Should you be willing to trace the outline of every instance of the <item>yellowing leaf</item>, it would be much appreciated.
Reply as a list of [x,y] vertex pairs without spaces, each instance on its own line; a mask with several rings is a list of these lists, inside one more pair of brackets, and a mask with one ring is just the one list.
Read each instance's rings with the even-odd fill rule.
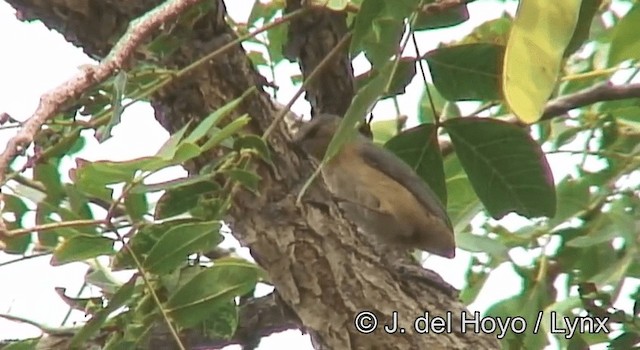
[[507,103],[516,116],[522,121],[528,123],[536,122],[541,117],[544,106],[556,85],[565,50],[572,38],[577,22],[581,4],[581,0],[564,0],[560,1],[544,0],[525,0],[520,1],[507,45],[505,54],[503,78],[503,89]]

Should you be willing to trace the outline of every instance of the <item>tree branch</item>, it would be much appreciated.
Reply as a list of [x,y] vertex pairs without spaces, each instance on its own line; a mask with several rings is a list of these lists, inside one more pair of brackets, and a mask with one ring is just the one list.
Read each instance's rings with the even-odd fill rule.
[[[632,98],[640,98],[640,83],[621,85],[614,85],[609,82],[605,82],[579,91],[571,94],[558,97],[549,101],[546,105],[540,121],[546,121],[564,115],[574,109],[583,107],[600,102],[608,101],[621,100]],[[454,152],[453,146],[449,140],[442,140],[439,142],[441,152],[444,157]],[[514,116],[507,120],[511,123],[527,127],[528,125],[521,122]]]
[[569,95],[560,96],[548,102],[544,110],[541,120],[546,120],[563,115],[571,110],[600,102],[606,101],[621,100],[631,98],[640,98],[640,83],[621,85],[614,85],[608,82],[590,87]]

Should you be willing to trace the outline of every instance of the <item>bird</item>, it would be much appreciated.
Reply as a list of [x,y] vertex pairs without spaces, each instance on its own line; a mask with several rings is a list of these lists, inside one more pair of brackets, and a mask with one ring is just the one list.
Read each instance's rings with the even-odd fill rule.
[[[374,235],[381,243],[408,250],[417,249],[450,259],[455,257],[455,237],[453,228],[444,206],[429,185],[417,175],[413,168],[390,151],[377,145],[357,132],[321,169],[322,178],[328,189],[336,199],[345,216],[365,232]],[[321,162],[325,155],[327,148],[342,120],[339,116],[332,114],[318,114],[308,122],[302,123],[292,141],[313,158]]]

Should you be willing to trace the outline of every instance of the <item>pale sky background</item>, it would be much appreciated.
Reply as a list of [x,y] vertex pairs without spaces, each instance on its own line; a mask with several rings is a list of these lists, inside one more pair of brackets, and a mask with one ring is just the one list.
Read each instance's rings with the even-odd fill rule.
[[[4,2],[0,2],[0,46],[3,52],[0,56],[0,112],[6,112],[19,121],[25,120],[32,115],[42,94],[72,77],[80,65],[96,63],[66,41],[59,33],[48,30],[41,22],[23,23],[16,20],[13,8]],[[27,318],[52,327],[59,327],[69,308],[54,292],[54,287],[67,287],[67,295],[76,296],[88,265],[77,263],[56,267],[49,266],[49,257],[42,257],[0,267],[0,314],[10,314]],[[99,144],[91,137],[87,138],[87,146],[76,156],[91,160],[125,160],[154,154],[169,135],[155,120],[151,107],[145,103],[137,103],[123,113],[122,123],[113,129],[114,137],[103,144]],[[422,53],[435,48],[440,43],[458,39],[486,20],[500,17],[503,9],[515,14],[517,2],[509,2],[506,6],[498,1],[486,0],[469,3],[470,20],[456,27],[419,33],[419,45]],[[483,312],[497,301],[518,294],[521,288],[520,280],[509,265],[504,264],[493,272],[479,296],[469,309]],[[453,261],[435,256],[428,259],[424,265],[439,273],[456,288],[464,288],[464,274],[469,262],[469,254],[460,250]],[[284,343],[299,349],[312,349],[308,338],[295,329],[263,338],[259,350],[281,349]],[[418,101],[422,92],[423,84],[419,73],[408,87],[407,93],[399,97],[401,112],[409,116],[409,127],[417,123]],[[276,82],[280,87],[277,100],[285,104],[296,90],[287,77],[298,72],[297,63],[283,63],[276,67]],[[33,337],[40,335],[39,329],[30,325],[13,322],[0,318],[0,339],[9,339]],[[248,18],[254,0],[226,1],[228,12],[236,21],[243,22]],[[549,158],[557,181],[573,170],[565,158],[553,156]],[[379,103],[374,111],[376,116],[395,116],[395,111],[390,100]],[[292,108],[297,114],[308,116],[309,108],[303,97]],[[154,180],[183,176],[184,172],[177,168],[158,175]],[[357,75],[370,67],[363,59],[357,59],[353,66]],[[519,263],[526,264],[531,258],[525,253],[515,251],[511,256]],[[509,228],[516,227],[522,221],[512,215],[502,221]],[[0,130],[0,144],[4,144],[16,130]],[[82,313],[74,311],[67,325],[86,319]],[[635,289],[637,283],[626,283],[621,295],[625,296]],[[18,258],[0,252],[0,264]],[[630,311],[631,304],[626,299],[616,305]],[[88,288],[82,296],[99,294],[97,288]],[[223,245],[240,247],[228,238]],[[67,169],[73,165],[73,160],[65,159]],[[240,249],[241,254],[249,259],[247,249]],[[622,5],[619,12],[624,13],[628,8]],[[227,349],[240,349],[236,345]],[[263,72],[270,80],[270,74]]]

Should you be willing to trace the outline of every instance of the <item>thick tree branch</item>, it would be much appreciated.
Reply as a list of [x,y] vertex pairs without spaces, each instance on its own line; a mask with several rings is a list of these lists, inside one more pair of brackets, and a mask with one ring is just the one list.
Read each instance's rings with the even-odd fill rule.
[[[303,16],[294,19],[289,26],[288,41],[285,48],[285,55],[290,60],[298,62],[305,81],[309,75],[348,32],[346,24],[346,13],[332,11],[324,9],[316,9]],[[329,113],[339,115],[345,114],[355,93],[355,82],[349,54],[349,44],[336,56],[323,71],[321,76],[312,83],[306,90],[306,98],[312,107],[312,116],[321,113]],[[290,13],[302,7],[301,0],[287,0],[286,12]]]
[[[566,115],[571,110],[606,101],[622,100],[632,98],[640,98],[640,83],[621,85],[615,85],[608,82],[589,87],[571,94],[558,97],[549,101],[546,105],[540,121],[550,120],[557,117]],[[454,151],[453,146],[449,140],[440,140],[440,149],[443,156],[449,155]],[[521,122],[514,116],[509,119],[509,122],[515,124],[527,127],[527,125]]]
[[541,119],[546,120],[563,115],[571,110],[604,101],[620,100],[632,98],[640,98],[640,83],[621,85],[614,85],[610,83],[603,83],[582,90],[572,94],[558,97],[548,102]]

